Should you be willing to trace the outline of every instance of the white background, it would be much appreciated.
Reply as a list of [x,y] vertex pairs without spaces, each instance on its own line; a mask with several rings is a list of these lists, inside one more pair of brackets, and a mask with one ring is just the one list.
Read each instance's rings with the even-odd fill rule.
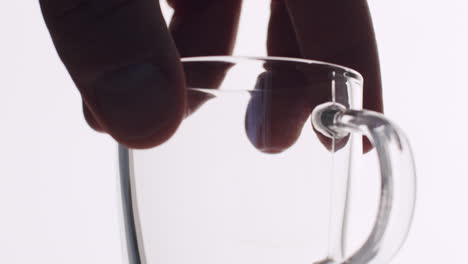
[[[37,1],[0,1],[0,256],[0,263],[24,264],[29,263],[67,264],[80,263],[121,263],[120,246],[117,217],[115,145],[109,137],[90,130],[82,117],[80,97],[55,53],[42,19]],[[468,166],[468,141],[465,137],[468,92],[465,62],[468,58],[468,37],[467,30],[468,2],[461,0],[440,1],[430,0],[398,0],[388,1],[370,0],[377,35],[382,65],[386,114],[406,131],[414,147],[419,177],[419,192],[415,221],[407,243],[392,263],[464,263],[468,216],[465,206],[468,202]]]

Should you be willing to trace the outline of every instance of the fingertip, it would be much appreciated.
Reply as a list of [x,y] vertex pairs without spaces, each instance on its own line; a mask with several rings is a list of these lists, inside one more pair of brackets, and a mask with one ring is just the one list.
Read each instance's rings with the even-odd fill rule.
[[289,112],[284,115],[267,106],[259,96],[254,96],[249,104],[246,114],[245,123],[245,128],[248,139],[255,148],[262,152],[272,154],[278,154],[290,148],[297,140],[300,134],[303,123],[304,124],[303,120],[298,120],[298,114]]
[[144,136],[137,136],[133,137],[126,135],[123,136],[119,134],[113,133],[109,134],[118,142],[130,148],[135,149],[146,149],[158,146],[169,140],[175,133],[180,123],[180,119],[175,118],[169,122],[166,123],[158,129],[152,132],[152,134],[148,134]]
[[121,143],[133,148],[147,148],[156,146],[169,139],[176,130],[184,116],[185,106],[185,92],[182,75],[177,74],[178,71],[166,71],[152,63],[140,63],[123,67],[101,75],[93,84],[94,96],[94,111],[100,123],[111,136]]
[[298,74],[294,71],[288,72],[282,72],[271,70],[259,75],[255,88],[251,93],[251,97],[247,108],[245,120],[245,127],[248,139],[255,148],[265,153],[273,154],[280,153],[290,148],[296,142],[300,135],[307,119],[311,112],[310,106],[305,96],[305,84]]
[[107,132],[119,142],[130,147],[145,148],[160,144],[166,140],[174,133],[182,119],[185,108],[185,94],[183,73],[176,48],[160,10],[159,1],[146,0],[134,1],[111,0],[107,1],[55,0],[41,0],[41,5],[46,23],[60,57],[78,88],[89,109],[84,109],[85,119],[93,129]]

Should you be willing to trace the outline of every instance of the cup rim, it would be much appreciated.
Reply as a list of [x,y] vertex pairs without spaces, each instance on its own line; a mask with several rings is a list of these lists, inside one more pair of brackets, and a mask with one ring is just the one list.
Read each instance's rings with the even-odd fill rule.
[[219,56],[202,56],[182,57],[181,60],[182,63],[189,62],[227,62],[238,63],[244,61],[255,61],[288,62],[294,62],[304,64],[311,64],[325,66],[339,69],[345,72],[346,77],[353,78],[363,83],[364,79],[362,75],[357,71],[351,68],[337,64],[322,61],[306,59],[288,57],[274,56],[238,56],[223,55]]

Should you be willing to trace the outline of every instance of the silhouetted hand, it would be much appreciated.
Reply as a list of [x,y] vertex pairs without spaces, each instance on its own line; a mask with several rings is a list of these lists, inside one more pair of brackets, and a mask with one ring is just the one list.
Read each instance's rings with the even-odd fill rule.
[[[40,0],[44,17],[59,55],[82,95],[84,114],[87,121],[94,129],[108,133],[119,142],[133,148],[145,148],[155,146],[167,140],[175,131],[186,114],[192,112],[208,98],[200,94],[186,91],[184,73],[180,63],[180,57],[219,55],[228,55],[232,53],[242,0],[173,0],[169,1],[175,12],[168,28],[165,23],[157,0]],[[382,112],[380,73],[376,45],[369,11],[365,0],[348,1],[334,0],[323,1],[315,0],[272,0],[271,15],[268,31],[268,55],[275,56],[305,58],[335,63],[353,68],[363,74],[365,80],[364,97],[364,108]],[[290,130],[275,134],[275,127],[281,127],[273,119],[269,124],[272,128],[274,138],[267,140],[269,146],[261,146],[251,139],[251,135],[258,127],[247,127],[247,133],[253,144],[267,152],[277,152],[291,146],[314,105],[303,105],[294,98],[283,98],[272,105],[272,115],[290,115],[297,119],[297,126],[293,126]],[[221,69],[206,80],[214,86],[222,81],[226,69]],[[255,114],[256,98],[252,97],[245,119]],[[279,84],[284,76],[275,76]]]

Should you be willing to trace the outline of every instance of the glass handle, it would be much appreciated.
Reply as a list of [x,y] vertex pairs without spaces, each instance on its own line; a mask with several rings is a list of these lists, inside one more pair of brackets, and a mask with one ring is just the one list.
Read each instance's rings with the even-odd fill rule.
[[359,133],[368,137],[377,152],[380,168],[381,185],[380,200],[377,217],[370,235],[362,246],[351,256],[341,260],[329,259],[318,263],[367,264],[378,264],[387,263],[397,252],[406,238],[412,221],[416,194],[416,179],[413,158],[410,146],[406,137],[400,130],[380,113],[366,110],[352,110],[336,103],[325,103],[317,107],[312,114],[312,121],[316,129],[325,135],[332,138],[339,138],[351,133]]

